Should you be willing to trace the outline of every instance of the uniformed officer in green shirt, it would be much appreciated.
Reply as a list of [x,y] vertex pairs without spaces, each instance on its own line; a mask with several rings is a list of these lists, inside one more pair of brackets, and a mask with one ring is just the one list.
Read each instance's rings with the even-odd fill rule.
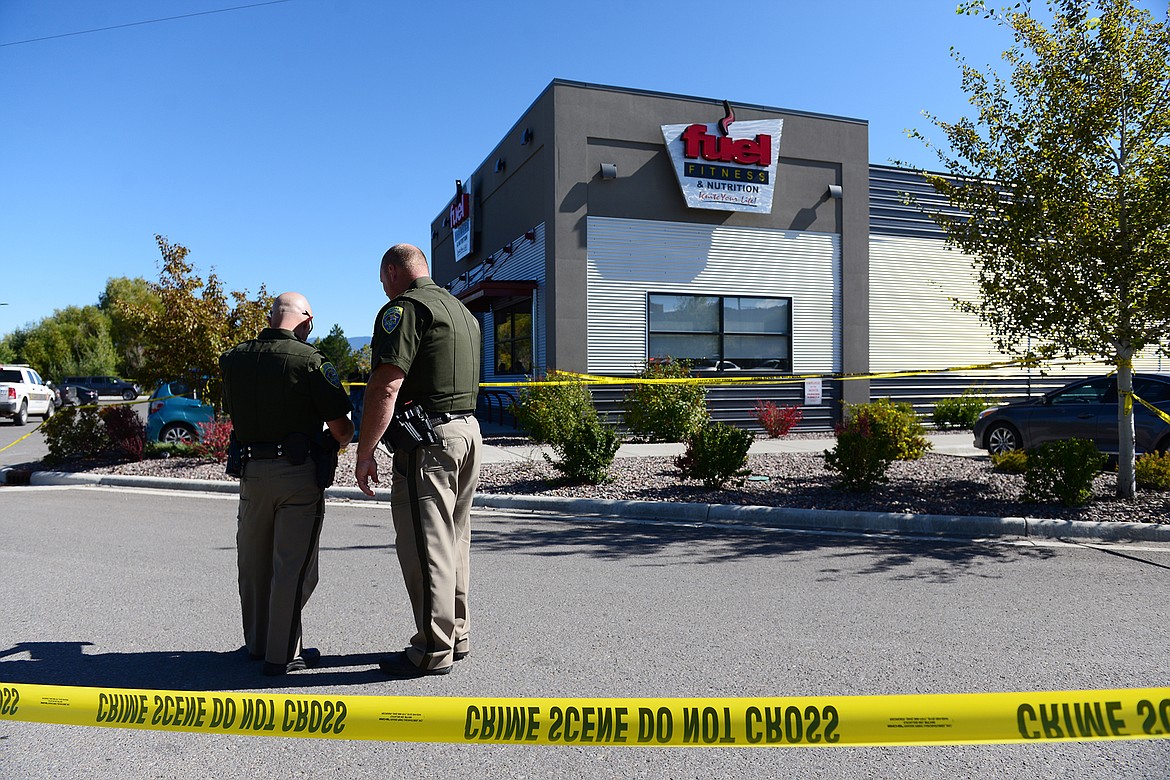
[[372,343],[372,372],[366,390],[355,472],[358,485],[367,495],[374,495],[368,481],[379,482],[374,450],[385,433],[394,451],[391,487],[391,511],[396,533],[396,548],[415,619],[415,632],[404,652],[394,653],[379,664],[390,677],[410,677],[450,673],[453,663],[468,656],[470,621],[468,598],[471,507],[479,476],[482,440],[474,412],[480,376],[481,338],[478,322],[459,300],[431,280],[425,255],[415,246],[400,243],[384,253],[379,277],[390,301],[378,312]]
[[305,342],[312,329],[312,310],[304,296],[290,291],[275,298],[266,327],[255,339],[241,343],[221,356],[225,410],[229,413],[243,460],[237,530],[238,574],[245,644],[251,658],[265,660],[263,673],[274,676],[315,666],[321,657],[318,649],[302,647],[301,612],[318,581],[318,544],[324,513],[324,487],[319,484],[316,460],[336,457],[336,448],[320,446],[324,423],[340,448],[350,443],[355,428],[347,416],[352,408],[334,367],[319,350]]

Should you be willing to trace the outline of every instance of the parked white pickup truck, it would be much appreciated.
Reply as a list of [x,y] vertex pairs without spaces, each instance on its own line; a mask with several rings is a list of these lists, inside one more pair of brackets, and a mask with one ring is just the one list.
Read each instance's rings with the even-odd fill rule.
[[30,414],[42,417],[47,420],[55,411],[55,392],[45,385],[42,379],[36,371],[26,365],[0,365],[0,417],[9,417],[18,426],[25,425]]

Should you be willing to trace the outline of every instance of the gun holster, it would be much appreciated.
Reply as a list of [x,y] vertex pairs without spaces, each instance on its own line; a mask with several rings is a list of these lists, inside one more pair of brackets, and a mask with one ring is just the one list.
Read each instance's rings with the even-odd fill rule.
[[310,443],[309,454],[313,458],[316,468],[316,480],[319,488],[324,491],[334,483],[338,461],[340,445],[328,430],[321,430]]
[[422,406],[410,405],[394,414],[382,440],[393,453],[410,453],[418,447],[441,444],[442,440]]
[[238,478],[242,477],[243,469],[244,465],[242,448],[233,431],[230,435],[229,444],[225,466],[225,474]]

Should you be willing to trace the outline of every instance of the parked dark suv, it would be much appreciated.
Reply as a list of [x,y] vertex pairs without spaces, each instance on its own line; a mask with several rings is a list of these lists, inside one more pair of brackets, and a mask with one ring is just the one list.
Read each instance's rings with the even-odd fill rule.
[[136,385],[116,377],[108,376],[72,376],[63,378],[61,384],[73,384],[87,387],[95,391],[101,396],[119,396],[126,400],[135,400],[140,392]]

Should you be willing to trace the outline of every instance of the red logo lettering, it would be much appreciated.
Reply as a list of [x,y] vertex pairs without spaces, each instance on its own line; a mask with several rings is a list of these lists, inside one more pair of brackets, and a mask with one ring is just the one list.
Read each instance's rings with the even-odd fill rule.
[[466,192],[454,200],[449,209],[449,222],[451,228],[455,228],[464,222],[470,214],[470,196]]
[[684,158],[701,159],[713,162],[729,162],[766,167],[771,163],[771,135],[758,135],[753,139],[734,139],[730,137],[718,137],[707,132],[706,126],[702,124],[692,124],[683,131],[682,136]]

